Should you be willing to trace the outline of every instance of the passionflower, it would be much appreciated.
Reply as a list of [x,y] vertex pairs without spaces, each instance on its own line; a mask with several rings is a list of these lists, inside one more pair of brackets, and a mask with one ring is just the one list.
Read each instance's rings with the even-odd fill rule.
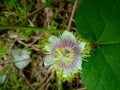
[[44,59],[44,65],[47,66],[51,65],[52,69],[54,69],[55,70],[58,77],[59,78],[63,80],[63,81],[68,80],[74,77],[76,73],[78,73],[81,69],[82,71],[82,60],[83,56],[84,56],[86,55],[82,55],[84,51],[86,48],[86,42],[82,41],[77,41],[76,37],[74,36],[72,32],[64,31],[60,37],[59,38],[53,35],[49,37],[48,41],[50,42],[45,45],[45,49],[47,52],[47,54],[45,58]]

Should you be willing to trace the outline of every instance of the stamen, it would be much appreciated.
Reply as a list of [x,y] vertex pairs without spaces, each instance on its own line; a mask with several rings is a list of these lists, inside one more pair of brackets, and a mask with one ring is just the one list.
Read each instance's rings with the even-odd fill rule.
[[[63,54],[65,53],[65,54],[69,54],[72,51],[73,53],[72,54],[73,55],[73,58],[70,58],[71,60],[70,60],[71,62],[68,62],[67,60],[60,60],[61,61],[61,66],[62,68],[69,68],[70,69],[70,68],[73,68],[76,64],[78,60],[78,57],[79,57],[80,53],[79,52],[80,52],[80,50],[79,47],[76,45],[76,42],[73,41],[71,40],[63,39],[58,42],[53,46],[53,49],[51,50],[51,55],[52,55],[52,57],[56,58],[54,56],[55,56],[55,51],[56,51],[56,49],[60,49],[61,50],[62,47],[64,49],[64,52],[62,51]],[[70,48],[70,50],[68,50],[69,53],[66,53],[65,50],[66,48]],[[70,51],[70,50],[72,50]],[[57,54],[58,54],[58,53]],[[58,55],[59,56],[59,55]],[[64,56],[64,55],[63,55]],[[67,55],[66,55],[67,56]],[[68,58],[68,57],[67,57]]]

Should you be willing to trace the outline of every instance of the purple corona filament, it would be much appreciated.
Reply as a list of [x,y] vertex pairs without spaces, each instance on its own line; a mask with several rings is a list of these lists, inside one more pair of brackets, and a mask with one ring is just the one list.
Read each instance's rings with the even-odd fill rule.
[[54,53],[56,49],[62,48],[66,48],[66,47],[71,49],[72,50],[74,54],[73,55],[73,59],[68,66],[67,64],[66,66],[66,62],[68,62],[63,60],[63,62],[61,59],[61,68],[71,69],[72,68],[75,66],[79,58],[80,54],[80,50],[75,41],[66,39],[62,39],[54,45],[51,51],[51,56],[54,57]]

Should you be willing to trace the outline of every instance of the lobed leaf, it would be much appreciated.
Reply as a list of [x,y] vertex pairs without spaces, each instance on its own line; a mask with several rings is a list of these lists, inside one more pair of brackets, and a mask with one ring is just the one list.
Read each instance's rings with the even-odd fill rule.
[[91,56],[87,58],[88,60],[88,62],[84,62],[83,65],[83,69],[81,75],[83,81],[89,90],[120,90],[120,53],[119,55],[120,49],[120,22],[119,24],[120,18],[120,12],[119,14],[120,6],[120,0],[82,0],[80,6],[77,11],[75,19],[78,32],[85,38],[94,42],[98,44],[98,47],[92,52]]

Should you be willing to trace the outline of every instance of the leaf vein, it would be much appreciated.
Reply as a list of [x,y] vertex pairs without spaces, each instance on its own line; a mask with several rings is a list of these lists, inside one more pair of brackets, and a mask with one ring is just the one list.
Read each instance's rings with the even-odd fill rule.
[[115,72],[114,71],[114,70],[107,60],[107,57],[105,55],[103,50],[101,50],[103,49],[99,47],[102,53],[103,53],[103,57],[104,56],[107,63],[110,67],[111,69],[114,73],[113,74],[115,75],[119,82],[120,82],[120,81],[117,76]]

